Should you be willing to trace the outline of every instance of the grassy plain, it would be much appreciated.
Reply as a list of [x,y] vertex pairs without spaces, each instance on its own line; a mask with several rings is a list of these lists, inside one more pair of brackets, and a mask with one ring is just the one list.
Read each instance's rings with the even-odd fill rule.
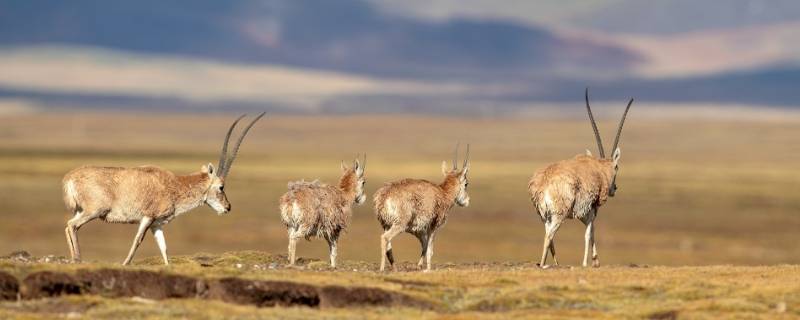
[[[169,250],[177,265],[165,270],[184,273],[233,273],[260,278],[288,279],[304,282],[346,282],[403,290],[392,278],[433,283],[437,290],[409,289],[446,307],[438,311],[374,308],[352,310],[262,309],[207,301],[171,300],[155,305],[95,297],[73,297],[21,303],[37,313],[37,304],[92,300],[92,307],[85,314],[94,318],[146,315],[158,308],[158,317],[199,317],[220,314],[248,317],[289,316],[438,317],[507,316],[582,317],[643,317],[664,312],[710,318],[722,316],[771,317],[785,305],[784,317],[798,316],[798,277],[800,213],[800,171],[796,169],[800,159],[800,120],[793,118],[730,117],[722,120],[648,116],[633,109],[622,138],[622,156],[618,195],[599,211],[597,238],[602,268],[540,270],[533,267],[540,254],[543,226],[531,209],[526,188],[529,177],[538,167],[596,148],[586,119],[566,117],[473,118],[390,115],[338,116],[269,116],[259,123],[245,142],[226,186],[234,210],[228,216],[217,216],[205,207],[177,218],[165,230]],[[157,165],[181,173],[196,171],[204,163],[216,161],[223,134],[232,117],[217,115],[94,113],[54,113],[7,114],[0,116],[0,198],[4,210],[0,227],[0,254],[23,249],[37,256],[68,254],[63,231],[68,216],[61,199],[60,179],[69,169],[86,164],[117,166]],[[297,253],[322,271],[292,270],[247,271],[223,264],[218,270],[197,270],[185,256],[202,252],[212,256],[235,250],[285,253],[287,241],[284,227],[280,224],[277,202],[288,181],[304,178],[333,182],[338,178],[339,162],[364,152],[368,153],[367,186],[370,201],[355,209],[352,224],[339,245],[339,258],[346,262],[341,271],[330,272],[323,268],[328,246],[323,241],[301,242]],[[435,272],[427,274],[411,272],[386,275],[349,269],[373,270],[378,258],[380,229],[371,210],[371,195],[383,182],[406,177],[440,180],[440,161],[450,159],[455,141],[472,144],[471,207],[455,208],[435,244]],[[136,227],[95,222],[80,229],[83,258],[100,266],[118,264],[125,256]],[[557,235],[559,262],[577,267],[583,252],[583,226],[572,220]],[[400,235],[395,242],[395,256],[402,262],[416,261],[420,248],[413,236]],[[138,267],[159,269],[156,246],[148,234],[136,257]],[[605,139],[611,140],[618,109],[598,108]],[[27,311],[5,304],[0,315],[25,315]],[[29,267],[9,267],[23,273]],[[651,267],[631,269],[630,264]]]
[[[354,158],[357,153],[368,153],[367,188],[369,196],[386,181],[407,177],[440,180],[440,161],[451,158],[456,140],[472,144],[471,207],[455,208],[436,242],[435,262],[529,261],[539,256],[543,226],[531,208],[526,188],[531,173],[547,163],[582,153],[585,148],[595,150],[590,128],[584,118],[518,119],[393,116],[270,116],[259,123],[245,143],[226,187],[234,210],[227,216],[217,216],[208,208],[200,208],[173,221],[165,230],[171,254],[218,253],[234,250],[259,250],[284,253],[287,241],[284,227],[280,224],[277,202],[288,181],[304,178],[333,182],[338,178],[340,161]],[[797,231],[800,224],[799,170],[800,148],[795,141],[800,132],[797,120],[729,120],[725,121],[647,118],[633,110],[621,141],[622,153],[618,195],[601,209],[597,223],[600,259],[603,264],[702,265],[727,263],[753,265],[800,262]],[[61,199],[61,178],[69,169],[86,164],[117,166],[157,165],[182,174],[198,170],[202,164],[216,161],[223,134],[232,117],[212,115],[42,113],[0,116],[0,198],[4,211],[0,232],[0,253],[23,249],[39,256],[68,253],[62,229],[68,216]],[[85,260],[116,261],[123,259],[135,231],[135,226],[105,224],[99,221],[88,224],[79,232]],[[339,254],[342,259],[377,261],[380,229],[373,215],[371,198],[366,204],[355,208],[352,225],[343,237]],[[577,264],[582,254],[583,225],[571,220],[557,235],[561,263]],[[420,251],[414,237],[401,234],[395,247],[400,260],[415,260]],[[328,248],[323,241],[299,244],[300,256],[323,258]],[[612,120],[599,123],[607,139],[611,141],[616,114],[599,111],[600,116]],[[157,254],[149,235],[139,252],[139,258]]]

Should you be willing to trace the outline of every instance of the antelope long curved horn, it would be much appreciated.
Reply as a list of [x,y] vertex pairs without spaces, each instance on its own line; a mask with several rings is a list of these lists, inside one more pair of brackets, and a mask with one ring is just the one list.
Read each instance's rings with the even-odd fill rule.
[[620,121],[616,135],[611,151],[613,152],[617,149],[623,126],[626,119],[627,114],[634,100],[632,97],[629,101]]
[[241,135],[238,139],[231,155],[227,160],[225,168],[222,172],[221,177],[226,177],[229,172],[233,162],[238,154],[238,151],[245,137],[253,125],[260,119],[264,116],[266,112],[262,112],[262,113],[258,115],[255,119],[248,124],[243,131]]
[[588,86],[585,92],[585,96],[586,106],[588,114],[595,136],[599,151],[600,158],[605,158],[605,154],[601,137],[591,110],[589,103],[588,90]]
[[228,130],[224,141],[219,159],[219,162],[217,168],[218,175],[225,170],[225,167],[227,159],[227,155],[228,144],[232,133],[234,129],[240,120],[246,116],[246,114],[243,114],[236,119],[232,124]]
[[453,169],[453,170],[457,170],[458,156],[458,152],[460,144],[458,141],[454,152],[454,158],[452,163]]
[[471,145],[467,144],[465,158],[463,163],[462,168],[463,169],[467,167],[469,161],[470,151],[470,146]]

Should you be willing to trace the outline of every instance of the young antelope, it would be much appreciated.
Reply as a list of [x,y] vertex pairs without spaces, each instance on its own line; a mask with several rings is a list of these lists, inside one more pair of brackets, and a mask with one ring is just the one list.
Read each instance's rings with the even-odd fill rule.
[[456,150],[453,163],[451,169],[444,160],[441,167],[444,180],[439,184],[435,184],[426,180],[414,179],[405,179],[388,183],[376,191],[374,198],[376,216],[384,231],[381,237],[381,259],[380,270],[384,271],[387,259],[393,268],[394,262],[391,240],[401,232],[407,232],[417,237],[421,244],[422,252],[418,264],[419,269],[423,267],[423,260],[427,262],[425,271],[430,271],[433,252],[433,242],[436,231],[444,225],[447,219],[448,211],[456,204],[463,207],[468,206],[470,198],[467,193],[469,164],[469,145],[468,145],[465,159],[461,169],[457,169],[457,160],[458,146]]
[[283,224],[287,227],[289,242],[288,248],[289,260],[289,265],[294,265],[296,260],[296,243],[299,238],[304,238],[309,241],[311,237],[323,238],[328,242],[330,253],[330,263],[332,268],[336,268],[337,242],[341,232],[347,227],[351,216],[351,208],[353,204],[362,204],[366,198],[364,192],[366,155],[362,164],[357,158],[351,168],[342,163],[342,175],[337,186],[333,186],[321,183],[316,180],[312,182],[300,181],[290,182],[288,186],[289,190],[280,199],[280,207]]

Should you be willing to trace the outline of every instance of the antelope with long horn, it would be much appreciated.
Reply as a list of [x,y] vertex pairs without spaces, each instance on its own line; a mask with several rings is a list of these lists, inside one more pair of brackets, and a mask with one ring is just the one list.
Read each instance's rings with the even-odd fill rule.
[[167,170],[151,166],[146,166],[130,168],[85,166],[77,168],[67,173],[63,179],[63,195],[67,208],[74,215],[67,223],[65,233],[73,262],[79,262],[81,258],[77,232],[79,228],[88,222],[97,219],[112,223],[138,223],[138,230],[132,245],[123,265],[129,265],[147,230],[151,230],[156,241],[165,264],[169,264],[166,249],[163,226],[179,215],[204,204],[209,206],[221,215],[229,212],[231,207],[224,190],[225,180],[237,155],[242,142],[250,129],[265,113],[261,113],[246,126],[233,148],[232,154],[228,155],[228,143],[235,127],[245,114],[235,120],[228,130],[223,144],[218,166],[216,168],[210,163],[202,166],[201,171],[186,175],[177,175]]
[[316,180],[312,182],[298,181],[288,183],[289,191],[280,198],[280,207],[282,221],[287,228],[289,241],[288,249],[289,259],[289,265],[294,265],[296,260],[296,244],[298,239],[303,238],[309,241],[311,237],[324,238],[329,246],[331,267],[336,269],[337,244],[340,234],[347,226],[351,217],[353,204],[362,204],[366,198],[364,193],[366,154],[361,163],[357,158],[350,168],[342,162],[342,175],[337,186],[327,185]]
[[456,149],[453,162],[450,168],[444,160],[441,168],[444,179],[441,183],[437,184],[425,180],[415,179],[405,179],[387,183],[376,192],[374,198],[376,216],[384,231],[381,237],[381,259],[380,270],[384,271],[387,259],[392,268],[394,263],[391,240],[401,232],[407,232],[417,237],[420,242],[422,250],[418,265],[420,269],[426,261],[425,271],[430,271],[433,252],[433,242],[436,231],[446,223],[448,212],[455,204],[464,207],[468,206],[470,199],[467,193],[469,164],[469,145],[467,145],[466,157],[461,168],[457,168],[458,158],[458,145]]
[[616,180],[621,152],[618,146],[622,128],[633,99],[629,101],[620,121],[612,149],[613,153],[611,158],[606,158],[601,137],[590,108],[587,88],[585,95],[587,112],[597,143],[600,157],[595,157],[587,150],[585,155],[578,155],[571,159],[557,162],[537,171],[530,180],[528,187],[534,208],[540,216],[545,226],[545,235],[540,266],[545,267],[548,251],[552,254],[555,265],[557,265],[554,237],[563,222],[567,219],[578,219],[586,225],[583,267],[587,267],[591,248],[592,267],[600,266],[594,234],[595,226],[594,221],[601,206],[617,191]]

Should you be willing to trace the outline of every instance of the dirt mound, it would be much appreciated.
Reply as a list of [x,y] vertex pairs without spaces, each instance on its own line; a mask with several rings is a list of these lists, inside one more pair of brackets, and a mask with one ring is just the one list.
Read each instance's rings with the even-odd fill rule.
[[192,298],[200,296],[206,290],[204,281],[186,276],[138,270],[101,269],[99,270],[79,270],[76,277],[80,284],[84,293],[100,295],[110,297],[129,297],[136,296],[150,299],[185,298]]
[[274,281],[256,281],[237,278],[225,278],[212,281],[209,285],[207,298],[232,303],[253,305],[261,307],[282,306],[301,306],[318,307],[320,304],[320,300],[317,290],[314,286],[290,282]]
[[[217,279],[205,279],[159,272],[140,270],[106,269],[93,270],[83,269],[73,274],[45,271],[33,273],[24,279],[21,292],[24,299],[38,299],[63,295],[90,294],[113,298],[128,297],[139,297],[156,300],[172,298],[197,298],[218,300],[230,303],[249,305],[260,307],[287,306],[303,306],[317,308],[363,306],[401,306],[431,309],[430,303],[396,292],[371,287],[316,286],[294,282],[250,280],[232,277]],[[8,274],[0,273],[0,289],[5,288],[2,283],[8,283],[8,299],[16,299],[16,278]]]
[[5,300],[16,300],[19,292],[19,283],[17,279],[13,276],[5,272],[0,271],[0,301]]
[[325,307],[331,307],[336,308],[358,306],[403,306],[430,309],[432,305],[412,298],[406,295],[375,288],[361,287],[326,286],[319,289],[320,306]]
[[21,292],[24,299],[34,299],[73,294],[82,294],[81,286],[77,279],[71,275],[66,273],[58,272],[43,271],[31,274],[23,280],[23,286]]

